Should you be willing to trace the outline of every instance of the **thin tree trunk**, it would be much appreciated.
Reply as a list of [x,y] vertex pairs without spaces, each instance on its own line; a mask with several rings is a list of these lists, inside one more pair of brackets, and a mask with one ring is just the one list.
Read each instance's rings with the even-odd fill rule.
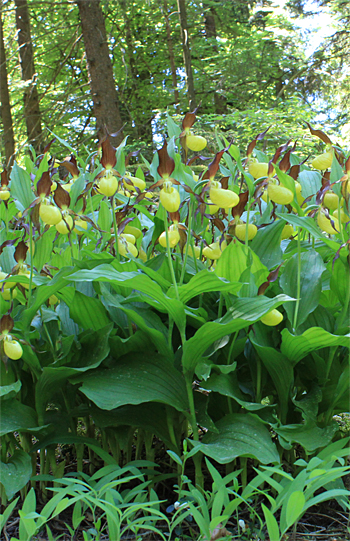
[[[203,5],[204,9],[206,9],[204,17],[205,30],[206,36],[208,40],[211,44],[214,53],[218,54],[217,39],[217,34],[215,20],[215,11],[213,7],[209,7],[204,2]],[[223,114],[227,113],[227,108],[226,99],[223,95],[216,91],[215,90],[214,95],[215,112],[218,114]]]
[[[126,44],[128,65],[130,69],[131,79],[131,98],[129,99],[130,107],[130,111],[132,114],[132,120],[135,124],[138,138],[147,143],[152,144],[153,140],[152,123],[153,117],[151,109],[141,109],[143,87],[147,85],[150,89],[151,85],[150,81],[151,79],[149,69],[141,64],[141,68],[137,65],[134,52],[135,48],[133,33],[128,14],[126,0],[119,0],[120,7],[123,15],[125,32],[125,40]],[[135,30],[137,36],[139,33],[137,27]]]
[[192,68],[190,47],[188,29],[187,22],[187,18],[186,5],[185,0],[177,0],[181,32],[181,36],[183,49],[183,54],[186,74],[187,84],[187,92],[189,101],[190,109],[193,110],[196,106],[196,101]]
[[175,61],[174,52],[173,42],[171,33],[171,29],[168,12],[167,0],[163,0],[163,10],[166,28],[167,37],[167,41],[169,56],[170,65],[172,78],[172,83],[174,94],[174,99],[175,109],[178,114],[180,113],[179,106],[179,93],[177,83],[177,77]]
[[28,140],[33,146],[36,152],[39,153],[42,145],[42,137],[41,116],[39,104],[39,100],[37,86],[37,75],[35,71],[34,59],[30,27],[30,21],[27,0],[15,0],[16,10],[16,25],[18,33],[18,40],[21,71],[21,78],[26,84],[24,92],[24,110],[27,133]]
[[[109,134],[117,132],[122,129],[122,122],[119,109],[117,92],[114,79],[112,64],[109,55],[109,49],[106,34],[104,18],[100,4],[100,0],[76,0],[79,10],[83,37],[86,55],[89,80],[93,102],[93,109],[97,127],[100,137],[104,135],[106,128]],[[116,145],[120,144],[123,139],[123,135],[121,131],[116,137],[111,137],[111,142]]]
[[1,0],[0,3],[0,86],[1,108],[1,115],[4,132],[3,137],[4,141],[6,164],[7,168],[10,168],[14,157],[15,150],[15,146],[13,126],[9,93],[6,60],[6,56],[3,33],[2,12],[3,5]]

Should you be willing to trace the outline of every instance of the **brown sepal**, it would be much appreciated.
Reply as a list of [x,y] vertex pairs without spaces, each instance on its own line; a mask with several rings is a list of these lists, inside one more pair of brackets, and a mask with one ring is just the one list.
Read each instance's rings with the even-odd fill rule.
[[[340,252],[342,248],[343,248],[347,245],[348,245],[350,249],[350,239],[348,240],[340,246],[336,253],[334,258],[333,259],[332,266],[332,270],[333,270],[335,262],[340,256]],[[347,258],[347,262],[349,267],[349,272],[350,270],[350,259],[348,254]]]
[[170,177],[175,168],[175,163],[173,159],[169,155],[167,151],[167,143],[165,139],[162,148],[157,151],[159,159],[159,164],[157,168],[157,172],[161,177],[166,179]]
[[196,113],[198,108],[197,108],[192,112],[190,112],[186,113],[182,123],[182,126],[183,130],[187,129],[192,127],[196,119]]
[[252,153],[258,141],[262,140],[265,136],[267,132],[270,128],[272,126],[269,126],[265,131],[257,135],[255,139],[249,143],[248,147],[247,148],[247,157],[249,157]]
[[17,263],[21,263],[25,261],[27,252],[28,251],[28,247],[22,239],[17,245],[14,254],[14,259],[15,259]]
[[205,179],[210,178],[208,179],[213,179],[219,168],[219,163],[224,153],[227,149],[225,148],[216,154],[214,160],[209,164],[207,172],[202,176],[202,180]]
[[305,121],[309,129],[311,134],[317,137],[322,140],[322,141],[328,145],[332,145],[332,143],[330,139],[323,131],[319,130],[314,130],[309,123]]
[[[132,217],[130,217],[123,220],[119,223],[117,233],[119,234],[123,233],[124,230],[126,226],[129,222],[133,221],[134,218]],[[117,222],[118,224],[118,221]]]
[[51,181],[49,172],[45,171],[42,175],[40,179],[37,183],[36,189],[37,191],[38,196],[42,195],[43,193],[47,198],[50,194],[52,185],[52,181]]
[[104,168],[114,168],[116,164],[116,151],[115,147],[113,147],[109,140],[109,136],[107,136],[107,138],[103,140],[101,144],[102,150],[101,163]]
[[57,205],[60,209],[64,208],[68,208],[70,204],[70,196],[68,192],[58,183],[56,189],[54,193],[54,200]]
[[180,222],[180,214],[177,210],[176,212],[169,213],[169,216],[173,223],[174,222]]
[[213,224],[218,228],[221,233],[225,230],[225,226],[223,222],[218,218],[216,217],[212,219],[212,224]]
[[9,246],[13,246],[16,242],[18,239],[19,238],[14,238],[16,239],[7,240],[3,242],[0,246],[0,256],[3,251],[5,247]]
[[72,154],[70,158],[65,158],[60,164],[60,166],[62,166],[66,168],[73,177],[78,177],[80,174],[79,170],[77,166],[77,162],[75,156]]
[[4,170],[1,173],[1,186],[8,186],[9,182],[7,172],[8,171]]
[[5,331],[11,332],[14,326],[14,322],[13,318],[9,315],[5,315],[1,317],[0,322],[0,330],[2,334]]
[[35,205],[30,214],[30,217],[35,228],[39,234],[40,236],[40,224],[39,215],[40,205]]
[[232,208],[232,216],[235,217],[239,217],[243,214],[244,210],[245,207],[248,201],[249,195],[249,191],[245,191],[247,192],[240,193],[239,196],[239,202],[236,206]]
[[271,271],[267,278],[267,281],[260,285],[259,289],[258,290],[258,295],[263,295],[265,292],[270,283],[271,283],[277,280],[279,272],[280,269],[283,263],[281,263],[275,270]]
[[51,145],[56,141],[56,138],[54,138],[44,147],[43,152],[43,154],[47,153],[50,149]]
[[345,169],[348,176],[350,177],[350,155],[345,162]]
[[228,181],[230,177],[228,176],[221,178],[220,181],[221,185],[223,189],[228,189]]

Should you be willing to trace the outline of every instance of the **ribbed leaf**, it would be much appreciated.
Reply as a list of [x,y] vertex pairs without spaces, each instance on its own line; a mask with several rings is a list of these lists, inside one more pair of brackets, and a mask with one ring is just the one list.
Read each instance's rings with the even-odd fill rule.
[[249,267],[251,273],[254,277],[256,286],[259,287],[266,279],[268,275],[268,269],[263,265],[258,256],[251,248],[237,242],[237,243],[231,242],[223,252],[218,261],[214,272],[218,276],[232,282],[239,282],[244,271]]
[[[320,255],[315,251],[311,249],[307,252],[300,254],[300,299],[296,324],[296,328],[305,321],[307,317],[318,305],[322,287],[322,275],[326,268]],[[283,273],[280,278],[280,286],[284,292],[292,297],[297,298],[298,294],[298,254],[294,254],[287,262]],[[294,315],[296,308],[296,303],[291,304],[287,303],[284,307],[287,313],[288,318],[292,325],[294,325]]]
[[168,404],[180,411],[185,411],[188,407],[185,383],[182,374],[170,365],[164,357],[154,354],[135,354],[118,360],[115,368],[99,371],[73,379],[83,383],[80,390],[100,408],[110,410],[128,404],[140,404],[144,402],[159,402]]
[[21,210],[27,209],[34,200],[35,196],[31,188],[31,181],[29,173],[18,165],[15,161],[10,175],[11,182],[10,186],[11,192],[12,197],[16,200],[21,204],[22,208]]
[[111,322],[102,303],[99,299],[87,296],[76,290],[72,302],[70,303],[65,299],[69,307],[70,315],[75,322],[84,329],[98,330],[106,326]]
[[272,299],[261,296],[254,298],[240,298],[233,301],[232,306],[226,315],[219,320],[212,322],[205,323],[185,344],[182,359],[182,364],[185,371],[193,372],[196,366],[209,346],[224,336],[247,327],[259,319],[268,312],[284,303],[293,299],[285,295],[279,295]]
[[258,230],[257,234],[251,243],[251,249],[257,254],[261,261],[269,270],[274,267],[280,264],[283,258],[283,253],[281,247],[281,237],[283,228],[285,225],[284,221],[275,221],[275,222]]
[[212,458],[222,464],[228,463],[240,456],[246,456],[255,458],[264,464],[280,462],[279,455],[268,430],[261,421],[249,414],[229,414],[219,420],[216,424],[219,433],[207,433],[203,438],[201,443],[195,443],[204,454]]
[[21,489],[25,486],[32,476],[32,467],[30,455],[21,450],[16,450],[7,463],[0,462],[0,475],[1,483],[5,489],[6,495],[9,500]]
[[[186,303],[194,297],[202,293],[213,291],[225,291],[234,294],[238,292],[242,285],[240,282],[227,281],[220,278],[215,274],[207,269],[204,269],[192,277],[188,283],[178,288],[180,300],[184,303]],[[172,297],[174,294],[173,288],[171,291]]]
[[30,407],[20,403],[19,401],[14,398],[12,399],[6,400],[1,403],[0,428],[0,437],[11,432],[19,431],[37,427],[37,416],[35,410]]
[[281,351],[294,365],[311,352],[325,347],[340,346],[350,347],[350,333],[344,336],[340,336],[332,334],[319,327],[314,327],[307,330],[302,335],[293,335],[286,328],[282,332],[282,338]]
[[290,214],[275,213],[277,216],[296,227],[300,227],[304,229],[310,233],[315,239],[319,239],[323,241],[328,246],[335,251],[337,251],[339,247],[339,244],[323,235],[321,231],[316,224],[315,220],[309,216],[302,217]]
[[[174,299],[170,299],[162,290],[160,286],[147,276],[136,272],[119,272],[110,265],[101,265],[90,271],[81,270],[66,278],[72,281],[78,282],[93,281],[109,282],[113,284],[120,285],[134,289],[144,294],[144,301],[169,314],[174,320],[180,330],[184,330],[186,321],[184,309],[182,303]],[[149,299],[154,299],[157,303],[151,303]]]

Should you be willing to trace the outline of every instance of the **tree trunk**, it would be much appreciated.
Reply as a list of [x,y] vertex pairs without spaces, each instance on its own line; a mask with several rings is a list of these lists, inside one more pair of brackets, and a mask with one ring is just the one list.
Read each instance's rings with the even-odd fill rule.
[[[204,17],[205,30],[206,36],[211,45],[214,52],[216,55],[218,52],[217,41],[217,36],[215,20],[215,12],[213,7],[206,6],[203,2],[204,9],[206,9]],[[215,91],[214,96],[215,112],[218,114],[227,114],[227,109],[226,98],[219,92]]]
[[0,3],[0,86],[1,108],[1,115],[4,132],[3,136],[5,149],[6,167],[9,168],[14,158],[15,149],[15,145],[11,110],[8,83],[5,48],[4,43],[2,17],[2,9],[3,5],[1,0]]
[[[126,0],[119,0],[120,5],[124,20],[125,38],[127,53],[128,68],[130,68],[131,80],[131,95],[129,99],[129,107],[131,115],[131,120],[135,123],[135,127],[137,131],[137,137],[144,142],[152,144],[153,140],[152,123],[153,118],[152,111],[148,108],[142,108],[143,97],[142,96],[144,86],[151,87],[151,77],[149,69],[143,63],[136,63],[134,38],[131,23],[132,19],[129,18],[128,13]],[[142,29],[134,28],[135,35],[141,35]]]
[[[122,123],[119,109],[117,92],[113,75],[112,64],[109,55],[109,49],[106,34],[104,18],[100,4],[100,0],[76,0],[79,10],[83,37],[86,55],[89,80],[93,102],[93,109],[100,138],[104,135],[106,130],[110,133],[118,132],[122,127]],[[121,131],[116,137],[111,137],[112,144],[119,145],[123,139],[123,135]]]
[[42,136],[41,117],[37,87],[37,75],[35,71],[33,50],[31,37],[29,13],[28,9],[27,0],[15,0],[16,10],[16,25],[18,33],[18,40],[21,71],[21,78],[26,84],[24,92],[24,110],[28,141],[32,144],[36,152],[40,153],[42,142]]
[[174,101],[175,109],[178,114],[180,113],[179,106],[179,93],[177,83],[177,77],[175,61],[173,43],[170,24],[169,19],[168,11],[167,0],[163,0],[163,10],[166,28],[167,37],[167,41],[169,56],[170,65],[172,78],[172,83],[174,94]]
[[186,6],[185,0],[177,0],[181,32],[181,36],[183,48],[183,54],[186,74],[187,86],[187,91],[189,102],[190,109],[193,110],[196,106],[196,101],[192,68],[190,47],[189,40],[187,21],[187,17]]

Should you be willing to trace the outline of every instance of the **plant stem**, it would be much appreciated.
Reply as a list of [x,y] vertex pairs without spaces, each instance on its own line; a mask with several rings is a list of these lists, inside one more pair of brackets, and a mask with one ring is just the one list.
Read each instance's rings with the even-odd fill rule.
[[169,243],[168,225],[167,212],[164,208],[163,210],[164,214],[164,223],[166,238],[167,251],[169,268],[172,279],[177,300],[180,300],[179,295],[177,282],[172,261],[171,252],[170,241]]
[[[189,240],[191,236],[192,226],[192,217],[193,213],[192,202],[190,199],[189,204],[188,224],[187,239],[184,258],[182,268],[179,284],[180,287],[183,283],[186,267],[188,255],[189,245]],[[192,251],[194,259],[196,259],[194,253],[193,248]]]
[[30,301],[32,295],[32,291],[33,271],[33,245],[32,247],[33,239],[33,227],[32,223],[31,216],[29,216],[29,226],[30,230],[29,235],[29,244],[30,264],[30,273],[29,280],[28,301],[28,305]]
[[111,209],[113,221],[114,234],[115,238],[115,246],[116,258],[119,263],[120,260],[119,248],[118,243],[118,236],[116,219],[115,212],[114,200],[114,196],[112,196],[111,199]]
[[249,223],[250,205],[250,193],[249,196],[247,204],[247,210],[246,221],[245,238],[245,244],[248,248],[248,233]]
[[[199,441],[199,437],[197,425],[196,414],[195,409],[193,392],[192,385],[192,377],[191,373],[185,373],[185,377],[186,387],[189,405],[190,413],[190,423],[192,428],[194,441]],[[193,460],[195,467],[195,473],[196,483],[199,487],[203,487],[204,483],[204,479],[203,474],[201,467],[201,455],[197,454],[193,456]]]
[[298,316],[299,306],[300,302],[301,282],[301,254],[300,235],[301,229],[302,228],[298,227],[297,248],[298,258],[297,279],[297,297],[294,314],[293,323],[293,329],[295,333]]

